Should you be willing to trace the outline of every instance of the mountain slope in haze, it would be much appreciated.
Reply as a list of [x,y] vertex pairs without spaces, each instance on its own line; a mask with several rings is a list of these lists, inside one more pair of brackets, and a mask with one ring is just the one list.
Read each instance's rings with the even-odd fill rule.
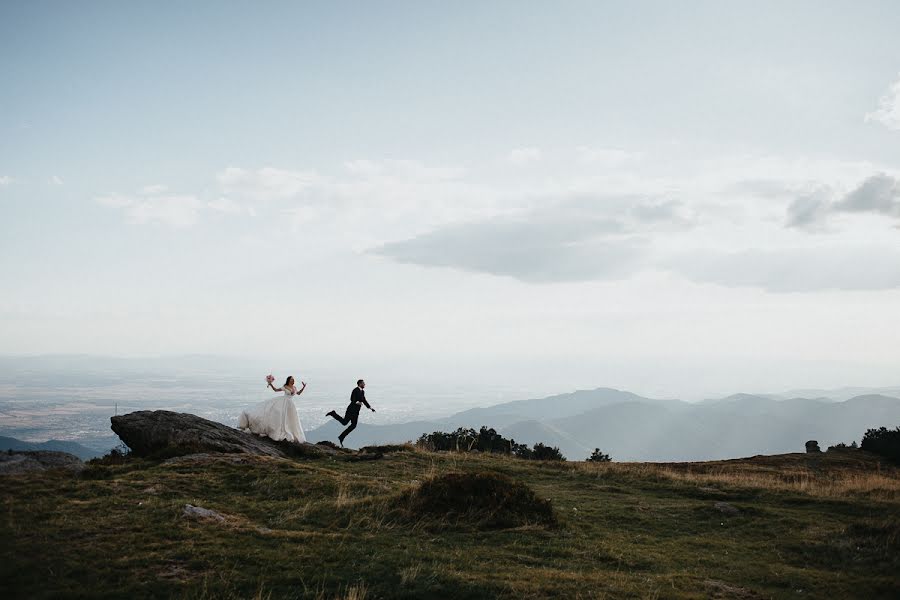
[[577,415],[596,408],[627,402],[667,402],[681,403],[676,400],[653,400],[639,396],[630,392],[607,388],[598,388],[593,390],[580,390],[570,393],[556,395],[544,398],[508,402],[488,407],[471,409],[457,413],[446,420],[459,426],[476,427],[490,422],[494,427],[502,426],[524,420],[545,420]]
[[[547,421],[548,430],[564,433],[552,440],[570,459],[584,458],[584,448],[598,447],[618,460],[682,461],[715,460],[760,454],[796,452],[803,450],[805,441],[816,438],[822,448],[840,442],[859,441],[866,430],[873,427],[890,426],[900,423],[900,399],[878,395],[861,396],[844,402],[836,402],[802,399],[779,401],[745,395],[725,402],[693,405],[688,409],[669,410],[665,404],[636,402],[611,405],[570,417]],[[530,444],[540,440],[523,433],[515,441]]]
[[900,386],[890,386],[873,388],[863,387],[845,387],[834,389],[793,389],[775,396],[785,399],[800,397],[809,398],[820,398],[832,401],[844,401],[855,397],[869,395],[880,395],[900,398]]
[[[380,426],[361,423],[347,441],[354,446],[413,441],[423,433],[454,430],[458,427],[493,427],[507,437],[529,445],[539,442],[557,447],[571,460],[583,460],[594,447],[610,454],[615,460],[636,461],[684,461],[715,460],[763,454],[803,451],[805,441],[815,438],[823,449],[838,442],[859,441],[868,428],[900,424],[900,399],[876,394],[863,395],[841,402],[819,399],[798,398],[782,400],[748,394],[738,394],[717,400],[691,404],[679,401],[654,400],[607,388],[510,403],[465,411],[440,420]],[[335,422],[309,432],[310,440],[335,439],[342,428]]]
[[50,440],[46,442],[27,442],[12,437],[0,436],[0,451],[12,450],[17,451],[52,451],[65,452],[76,456],[83,460],[88,460],[102,455],[103,453],[75,442],[56,440]]

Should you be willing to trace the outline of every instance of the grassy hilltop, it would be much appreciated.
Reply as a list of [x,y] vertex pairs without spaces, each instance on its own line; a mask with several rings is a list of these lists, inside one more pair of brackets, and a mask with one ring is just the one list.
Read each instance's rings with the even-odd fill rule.
[[[295,598],[879,598],[900,597],[900,473],[861,451],[808,455],[796,454],[707,463],[558,463],[526,461],[500,456],[431,453],[407,448],[370,461],[294,460],[238,455],[158,461],[131,459],[117,465],[92,464],[79,476],[50,472],[9,476],[0,481],[3,508],[0,586],[4,598],[80,597]],[[219,512],[221,517],[195,518],[183,514],[186,503]],[[451,492],[468,480],[466,507]],[[478,474],[475,479],[440,479],[447,473]]]

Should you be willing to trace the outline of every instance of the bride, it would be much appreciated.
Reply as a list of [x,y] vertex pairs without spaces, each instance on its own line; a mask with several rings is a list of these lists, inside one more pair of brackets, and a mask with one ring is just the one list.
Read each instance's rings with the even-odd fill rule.
[[306,388],[305,382],[301,382],[302,386],[298,391],[293,377],[289,375],[283,387],[277,388],[273,385],[274,377],[267,377],[268,387],[277,392],[284,391],[283,395],[274,397],[260,403],[254,407],[242,412],[239,418],[239,429],[248,430],[259,435],[263,435],[277,441],[284,440],[295,442],[305,442],[306,440],[292,397],[301,394]]

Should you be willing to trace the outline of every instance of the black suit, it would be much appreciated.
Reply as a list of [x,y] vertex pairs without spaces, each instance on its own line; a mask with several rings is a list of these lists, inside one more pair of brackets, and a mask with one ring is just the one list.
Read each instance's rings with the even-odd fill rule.
[[363,403],[367,408],[371,408],[366,399],[363,389],[357,387],[352,390],[350,403],[346,410],[343,419],[332,412],[331,415],[339,422],[343,425],[351,424],[338,436],[342,444],[346,436],[356,428],[360,411]]

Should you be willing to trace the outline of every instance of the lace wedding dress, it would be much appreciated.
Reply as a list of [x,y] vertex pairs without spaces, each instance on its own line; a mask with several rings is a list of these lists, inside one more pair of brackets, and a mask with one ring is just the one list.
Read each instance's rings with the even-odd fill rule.
[[293,399],[295,391],[285,387],[283,395],[272,398],[242,412],[239,418],[239,428],[260,435],[266,436],[276,441],[285,440],[296,442],[305,442],[306,440]]

